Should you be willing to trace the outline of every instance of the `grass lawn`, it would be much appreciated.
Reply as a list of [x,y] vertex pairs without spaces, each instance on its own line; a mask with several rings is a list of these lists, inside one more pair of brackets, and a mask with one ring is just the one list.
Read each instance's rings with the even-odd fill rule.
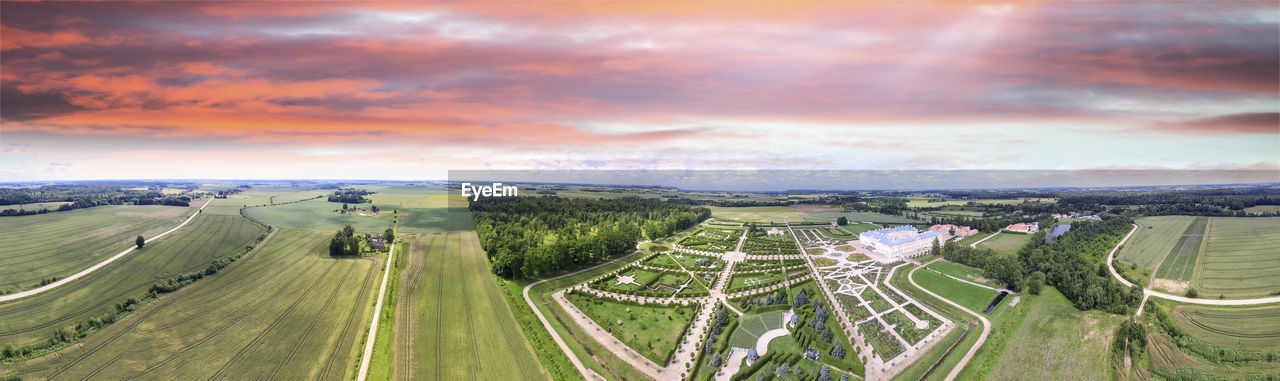
[[1049,379],[1092,380],[1109,379],[1110,347],[1115,330],[1123,317],[1097,311],[1079,311],[1053,287],[1045,287],[1041,296],[1024,296],[1024,303],[1030,303],[1030,309],[1023,323],[1006,338],[1007,344],[984,378],[995,380],[1045,380]]
[[863,232],[873,230],[880,229],[880,227],[876,225],[870,224],[864,224],[861,223],[857,224],[852,224],[843,226],[844,229],[849,231],[855,235],[859,234]]
[[195,211],[195,207],[112,205],[108,205],[60,212],[21,216],[0,217],[0,231],[22,234],[2,234],[0,240],[0,292],[11,292],[39,287],[41,280],[53,277],[65,278],[108,258],[132,246],[136,236],[150,237],[175,227]]
[[954,280],[930,271],[923,269],[914,273],[913,279],[921,286],[943,297],[958,303],[975,312],[982,313],[998,293],[998,292]]
[[938,261],[926,266],[930,269],[936,270],[945,274],[973,282],[987,285],[993,287],[1000,288],[1005,285],[996,280],[985,277],[981,269],[976,268],[948,261]]
[[1140,268],[1155,268],[1167,255],[1195,217],[1187,216],[1156,216],[1135,219],[1139,228],[1116,255],[1119,263],[1134,265]]
[[334,258],[327,255],[327,234],[282,229],[261,250],[243,258],[214,275],[171,294],[164,295],[56,356],[45,356],[22,364],[33,372],[21,374],[22,378],[117,379],[136,377],[147,379],[266,378],[303,379],[352,379],[381,269],[376,258]]
[[0,343],[22,345],[49,337],[55,329],[80,323],[115,311],[115,304],[144,293],[154,284],[187,273],[205,269],[212,261],[242,253],[266,232],[266,228],[241,217],[201,214],[181,229],[123,257],[72,283],[29,297],[0,304]]
[[1280,217],[1256,218],[1223,218],[1215,217],[1208,220],[1207,241],[1204,245],[1202,254],[1196,264],[1192,284],[1203,297],[1215,297],[1222,295],[1228,298],[1244,298],[1265,296],[1280,292],[1280,250],[1276,247],[1280,239]]
[[981,243],[979,247],[989,248],[998,252],[1003,255],[1013,255],[1030,241],[1032,235],[1028,234],[1013,233],[1007,232],[1001,232],[996,236]]
[[955,244],[968,246],[989,236],[995,233],[990,232],[981,232],[976,234],[963,238],[959,241],[954,243]]
[[692,321],[696,310],[694,306],[641,306],[625,304],[575,293],[566,295],[567,299],[599,325],[607,330],[614,336],[655,363],[665,365],[676,347],[685,330],[686,325]]

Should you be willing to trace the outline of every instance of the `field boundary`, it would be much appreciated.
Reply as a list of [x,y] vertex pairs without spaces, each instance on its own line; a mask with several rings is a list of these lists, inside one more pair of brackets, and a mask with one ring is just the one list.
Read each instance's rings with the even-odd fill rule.
[[[38,294],[66,284],[88,275],[101,268],[138,249],[138,246],[130,246],[129,248],[105,260],[77,273],[44,286],[29,290],[7,295],[0,296],[0,302],[5,302],[20,299]],[[180,224],[173,228],[152,237],[146,241],[150,242],[161,238],[185,226],[196,217],[200,215],[204,209],[211,203],[207,200],[200,208]]]
[[[1155,296],[1164,299],[1191,304],[1226,306],[1239,305],[1252,305],[1261,304],[1280,303],[1280,296],[1250,299],[1205,299],[1191,298],[1167,294],[1162,292],[1156,291],[1149,287],[1144,290],[1144,296]],[[1138,224],[1131,224],[1133,228],[1110,252],[1107,258],[1107,267],[1111,274],[1120,282],[1127,287],[1134,287],[1135,285],[1122,277],[1113,266],[1114,256],[1119,249],[1138,229]],[[1137,313],[1141,315],[1141,308]]]

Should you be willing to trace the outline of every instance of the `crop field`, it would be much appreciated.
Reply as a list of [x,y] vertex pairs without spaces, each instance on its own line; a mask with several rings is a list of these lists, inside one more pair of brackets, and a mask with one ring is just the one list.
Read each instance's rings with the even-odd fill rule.
[[978,313],[982,313],[996,296],[998,292],[954,280],[938,274],[923,269],[915,272],[913,278],[919,285]]
[[605,299],[588,297],[578,293],[565,295],[567,299],[586,315],[621,341],[650,360],[658,364],[666,364],[668,356],[674,352],[687,324],[692,321],[696,312],[696,306],[675,306],[665,307],[650,305],[641,306],[624,304]]
[[1187,216],[1157,216],[1139,218],[1135,221],[1139,228],[1130,239],[1117,254],[1119,262],[1136,266],[1142,268],[1155,268],[1169,253],[1195,217]]
[[782,317],[785,311],[771,311],[753,315],[749,314],[740,318],[740,323],[738,327],[729,338],[731,347],[748,348],[755,348],[756,343],[761,335],[770,330],[783,327]]
[[1002,232],[996,236],[981,243],[978,247],[983,247],[992,249],[1003,255],[1014,255],[1031,240],[1032,235],[1015,233]]
[[130,247],[137,235],[152,236],[179,225],[195,208],[150,205],[140,206],[127,206],[109,205],[61,212],[21,216],[0,217],[0,231],[12,233],[0,235],[0,292],[35,288],[41,280],[53,277],[64,278],[91,266]]
[[1041,295],[1030,301],[1031,308],[1024,322],[1008,338],[997,338],[1006,340],[1007,345],[1000,353],[986,379],[1011,380],[1065,380],[1106,379],[1109,366],[1110,347],[1117,326],[1123,318],[1098,311],[1079,311],[1059,292],[1051,287],[1045,287]]
[[[359,212],[342,214],[336,211],[341,209],[342,203],[329,202],[323,198],[287,204],[247,208],[244,213],[252,219],[277,226],[296,229],[326,231],[335,231],[348,224],[353,226],[357,232],[380,232],[391,226],[398,215],[401,220],[396,230],[405,233],[420,233],[467,230],[474,226],[470,214],[461,209],[452,212],[448,207],[428,208],[400,208],[398,203],[356,204],[348,204],[365,210]],[[371,205],[376,205],[381,210],[376,214],[367,211]],[[377,200],[378,193],[371,196]]]
[[334,259],[327,254],[327,237],[324,233],[281,230],[263,248],[217,274],[171,294],[163,296],[56,356],[46,356],[29,361],[31,368],[22,372],[49,378],[132,379],[251,378],[351,379],[355,362],[380,270],[372,259]]
[[394,361],[394,379],[462,379],[481,374],[486,378],[505,379],[549,379],[526,340],[510,309],[493,280],[485,256],[473,231],[413,235],[406,267],[401,276],[398,293]]
[[1170,315],[1180,327],[1192,336],[1213,344],[1230,348],[1261,349],[1280,349],[1280,305],[1272,305],[1256,307],[1230,308],[1189,305],[1179,305],[1172,309]]
[[1248,297],[1260,297],[1280,292],[1280,251],[1276,244],[1280,239],[1280,218],[1215,218],[1208,222],[1207,237],[1201,258],[1196,265],[1194,280],[1192,284],[1203,296]]
[[1178,281],[1190,281],[1197,265],[1197,260],[1200,255],[1203,237],[1209,219],[1205,217],[1195,217],[1176,241],[1171,250],[1157,270],[1156,277]]
[[72,283],[29,297],[0,304],[0,342],[21,345],[49,337],[55,329],[79,323],[115,311],[115,304],[144,293],[154,284],[186,273],[205,269],[211,261],[241,253],[267,231],[264,227],[238,216],[201,215],[178,231],[127,255]]

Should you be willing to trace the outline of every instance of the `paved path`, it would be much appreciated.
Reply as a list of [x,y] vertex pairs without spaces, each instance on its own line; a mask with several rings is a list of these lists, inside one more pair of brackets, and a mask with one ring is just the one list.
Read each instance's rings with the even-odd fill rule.
[[[91,273],[113,262],[137,249],[137,245],[131,245],[129,248],[80,272],[63,279],[54,282],[37,288],[12,294],[0,296],[0,302],[5,302],[20,299],[41,293],[74,281]],[[208,206],[211,200],[208,200],[194,213],[176,227],[156,235],[146,240],[146,243],[151,243],[181,228],[190,222],[197,216],[201,214],[203,209]]]
[[375,303],[373,316],[368,333],[365,340],[365,346],[359,369],[357,376],[357,381],[365,381],[367,377],[376,336],[381,311],[384,300],[388,280],[392,264],[394,260],[394,252],[396,245],[392,242],[388,255],[385,268],[378,295]]
[[788,335],[790,332],[785,328],[777,328],[764,332],[758,339],[755,348],[758,354],[762,356],[767,352],[769,343],[775,338]]
[[[1185,303],[1205,305],[1228,306],[1252,305],[1263,304],[1280,303],[1280,296],[1250,299],[1210,299],[1190,298],[1182,296],[1172,295],[1154,290],[1149,287],[1144,290],[1144,302],[1147,295],[1154,296],[1165,299]],[[1107,266],[1113,276],[1123,284],[1129,287],[1133,287],[1134,285],[1118,273],[1113,266],[1114,255],[1133,234],[1137,231],[1138,226],[1132,223],[1133,229],[1112,249],[1107,258]]]
[[995,233],[980,240],[970,245],[971,248],[976,248],[976,246],[982,242],[994,237],[999,234],[1000,234],[1001,231],[996,231]]
[[[983,323],[983,329],[978,339],[970,349],[951,370],[943,380],[950,381],[955,379],[985,342],[991,331],[991,322],[983,316],[960,305],[948,299],[942,297],[920,286],[914,281],[913,276],[916,271],[924,266],[913,268],[908,274],[908,280],[916,287],[922,291],[953,306],[978,318]],[[936,259],[930,263],[941,259]]]

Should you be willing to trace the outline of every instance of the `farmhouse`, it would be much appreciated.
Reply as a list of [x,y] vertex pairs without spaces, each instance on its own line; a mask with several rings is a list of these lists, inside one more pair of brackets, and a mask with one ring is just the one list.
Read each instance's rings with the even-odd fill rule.
[[940,224],[938,225],[934,225],[929,228],[930,231],[934,231],[940,234],[949,234],[953,228],[955,232],[954,237],[967,237],[979,233],[979,230],[966,226],[959,226],[948,224]]
[[784,234],[783,232],[778,229],[778,228],[775,227],[770,230],[767,233],[768,236],[780,236]]
[[1004,230],[1012,232],[1029,233],[1034,233],[1039,230],[1039,226],[1038,222],[1033,222],[1029,223],[1019,223],[1008,225]]
[[868,247],[877,252],[892,256],[910,257],[924,253],[932,248],[932,244],[939,235],[937,231],[931,231],[919,232],[914,226],[899,226],[897,227],[880,229],[863,232],[859,235],[859,240]]

